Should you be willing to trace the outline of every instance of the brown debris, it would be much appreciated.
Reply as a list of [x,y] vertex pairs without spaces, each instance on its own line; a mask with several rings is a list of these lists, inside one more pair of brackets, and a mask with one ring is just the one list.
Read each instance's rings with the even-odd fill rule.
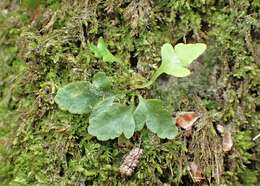
[[225,152],[227,152],[231,150],[233,145],[233,142],[230,130],[228,130],[226,129],[223,135],[223,139],[222,144],[224,153]]
[[66,132],[69,128],[70,127],[65,127],[67,128],[64,127],[62,128],[58,128],[57,127],[56,132],[61,133],[62,133]]
[[153,1],[149,0],[139,0],[141,1],[134,0],[127,6],[125,11],[124,13],[124,17],[127,22],[129,22],[132,29],[132,34],[135,35],[139,32],[141,22],[147,22],[147,21],[149,18],[151,13]]
[[200,167],[196,164],[194,162],[190,162],[189,165],[189,169],[193,182],[198,183],[199,183],[203,180],[205,179],[202,175],[202,171]]
[[6,145],[8,142],[6,139],[0,139],[0,145]]
[[32,21],[34,21],[39,17],[40,17],[42,13],[41,10],[40,6],[37,6],[37,7],[33,9],[31,13],[31,17]]
[[253,139],[253,141],[255,141],[260,137],[260,133],[256,135]]
[[210,183],[212,183],[214,178],[217,186],[221,182],[221,178],[224,170],[224,154],[222,148],[222,140],[216,132],[214,132],[214,125],[212,115],[209,113],[205,112],[201,118],[200,117],[199,126],[195,128],[192,134],[191,141],[188,147],[188,153],[190,157],[193,157],[191,161],[196,163],[200,170],[201,168],[202,177]]
[[[221,169],[221,168],[218,163],[217,165],[216,163],[214,173],[213,174],[217,185],[220,185],[222,172]],[[217,154],[214,154],[216,160],[217,158],[218,160]]]
[[41,30],[41,32],[46,31],[52,31],[53,26],[57,18],[56,15],[56,13],[55,13],[50,17],[52,18],[49,18],[48,22],[45,24]]
[[179,112],[178,114],[177,112],[176,118],[176,122],[177,126],[178,126],[186,130],[190,130],[195,123],[200,117],[200,114],[197,112]]
[[143,153],[143,149],[141,149],[137,147],[136,147],[132,149],[126,157],[125,157],[123,162],[121,166],[120,167],[120,174],[124,176],[130,176],[132,175],[134,170],[137,166],[139,162],[139,160]]
[[223,134],[225,130],[224,126],[218,124],[216,127],[218,132],[221,134]]
[[233,145],[233,141],[230,129],[221,125],[217,125],[217,127],[216,127],[218,131],[222,136],[222,147],[224,152],[227,152],[231,150]]

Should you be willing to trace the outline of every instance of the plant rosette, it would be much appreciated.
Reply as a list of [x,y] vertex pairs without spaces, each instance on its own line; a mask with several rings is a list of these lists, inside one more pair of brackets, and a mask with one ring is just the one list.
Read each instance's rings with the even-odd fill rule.
[[[102,141],[114,139],[122,135],[129,139],[133,136],[134,132],[142,130],[145,126],[151,131],[155,133],[161,138],[174,139],[177,134],[177,127],[170,113],[164,108],[161,100],[155,99],[145,99],[139,96],[139,102],[137,106],[133,104],[128,105],[117,102],[116,97],[112,90],[111,82],[104,72],[99,72],[95,74],[91,83],[87,81],[78,81],[70,83],[59,89],[55,97],[55,101],[58,105],[60,109],[67,111],[74,114],[89,114],[89,121],[88,132]],[[161,47],[162,63],[161,65],[148,82],[143,85],[135,88],[144,88],[149,86],[154,83],[157,78],[163,73],[165,73],[177,77],[184,77],[190,75],[190,70],[186,67],[190,64],[206,50],[206,45],[201,43],[193,44],[178,44],[173,48],[171,44],[167,43]],[[97,47],[92,44],[91,43],[90,48],[94,53],[97,58],[101,58],[105,62],[109,63],[116,62],[120,63],[121,60],[112,55],[105,44],[104,39],[100,37]]]

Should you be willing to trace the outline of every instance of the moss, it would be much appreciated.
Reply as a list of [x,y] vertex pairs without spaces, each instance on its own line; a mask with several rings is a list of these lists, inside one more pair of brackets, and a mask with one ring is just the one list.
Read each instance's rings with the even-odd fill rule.
[[[192,184],[187,165],[191,160],[200,165],[204,174],[206,184],[216,184],[216,171],[221,171],[221,183],[231,185],[253,185],[258,182],[259,172],[258,160],[259,152],[259,142],[251,139],[259,133],[259,51],[259,17],[257,13],[260,7],[258,1],[186,1],[182,0],[164,1],[58,1],[49,0],[39,5],[39,12],[34,12],[30,7],[6,0],[0,3],[0,130],[0,184],[5,185],[158,185],[182,185]],[[175,140],[162,140],[145,129],[129,140],[123,139],[100,142],[87,133],[88,115],[73,115],[59,110],[52,100],[58,88],[74,80],[90,80],[97,71],[104,71],[112,78],[114,90],[120,93],[131,92],[121,98],[121,102],[128,102],[137,92],[147,97],[161,98],[170,111],[199,111],[203,113],[203,117],[194,129],[191,137],[185,137],[185,132],[181,131]],[[160,48],[164,42],[205,42],[208,46],[207,52],[191,68],[194,73],[190,77],[179,79],[162,76],[150,90],[132,90],[131,84],[140,79],[149,78],[160,62]],[[123,178],[119,175],[118,170],[123,157],[134,145],[144,147],[144,155],[134,175],[129,178]],[[111,51],[125,61],[122,65],[115,64],[109,65],[97,60],[88,48],[88,43],[96,43],[99,36],[103,36]],[[234,146],[230,153],[221,152],[221,137],[215,130],[216,124],[224,124],[232,130]]]

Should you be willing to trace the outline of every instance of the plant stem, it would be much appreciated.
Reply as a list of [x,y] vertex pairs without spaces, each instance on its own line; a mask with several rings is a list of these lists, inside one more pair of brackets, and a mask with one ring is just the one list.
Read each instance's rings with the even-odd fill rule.
[[139,89],[146,88],[147,87],[154,83],[155,80],[159,77],[161,73],[160,68],[153,74],[153,75],[150,80],[146,83],[142,85],[138,85],[134,88]]

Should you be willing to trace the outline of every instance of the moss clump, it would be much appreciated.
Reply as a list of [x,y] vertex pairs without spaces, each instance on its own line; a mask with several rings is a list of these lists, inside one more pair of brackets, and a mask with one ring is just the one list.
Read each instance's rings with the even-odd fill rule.
[[[0,131],[0,184],[5,185],[142,185],[175,185],[192,183],[187,167],[188,161],[194,161],[202,167],[207,184],[213,183],[254,185],[258,182],[259,170],[257,164],[259,153],[259,140],[252,141],[253,137],[259,133],[259,70],[259,13],[260,4],[256,1],[243,0],[239,1],[198,1],[190,2],[182,0],[166,1],[150,1],[146,0],[136,1],[57,1],[49,0],[33,7],[28,4],[19,4],[15,1],[6,1],[0,2]],[[178,42],[205,42],[209,47],[206,53],[193,67],[193,76],[181,79],[162,77],[152,89],[138,92],[147,97],[157,97],[163,99],[167,107],[173,112],[181,110],[200,110],[204,115],[190,138],[186,138],[182,131],[175,140],[161,140],[153,134],[145,130],[129,140],[122,139],[104,142],[98,141],[87,133],[88,115],[73,115],[59,110],[52,100],[58,88],[74,80],[90,80],[95,73],[102,70],[112,77],[114,89],[120,93],[127,89],[131,89],[131,80],[137,75],[150,78],[151,73],[160,62],[160,48],[165,41],[174,44]],[[134,175],[130,178],[119,177],[118,170],[123,157],[135,145],[144,147],[144,154]],[[103,36],[111,52],[117,54],[125,62],[121,65],[115,64],[110,65],[96,59],[87,44],[96,42],[100,36]],[[235,145],[231,152],[224,154],[221,150],[221,136],[215,132],[215,124],[223,124],[231,128]],[[128,102],[132,94],[122,97],[122,102]],[[216,168],[221,172],[219,181],[215,176]]]

